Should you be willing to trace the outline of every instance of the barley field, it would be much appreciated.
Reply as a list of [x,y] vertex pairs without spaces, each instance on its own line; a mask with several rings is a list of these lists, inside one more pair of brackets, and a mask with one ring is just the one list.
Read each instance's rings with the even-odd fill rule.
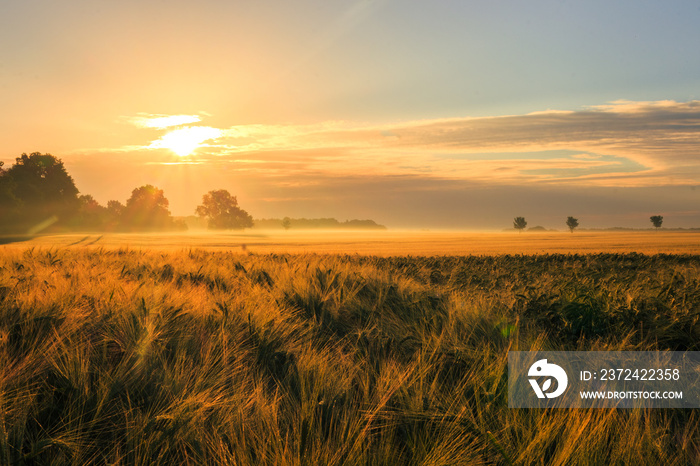
[[76,247],[121,248],[180,251],[194,248],[212,251],[222,250],[261,254],[272,253],[301,254],[355,254],[381,256],[405,256],[529,254],[647,253],[700,254],[700,230],[668,231],[577,231],[573,234],[566,232],[491,232],[390,230],[386,231],[298,230],[283,231],[279,230],[253,231],[240,233],[236,232],[217,233],[209,231],[161,233],[94,233],[53,235],[19,238],[0,239],[0,245],[6,243],[5,248],[51,247]]
[[255,243],[246,237],[246,251],[212,247],[177,249],[161,238],[162,248],[83,241],[66,240],[49,246],[36,241],[0,246],[0,464],[170,464],[293,465],[656,464],[679,465],[700,463],[700,416],[696,410],[509,409],[507,405],[507,351],[514,350],[700,350],[700,256],[689,254],[651,254],[607,252],[565,254],[512,252],[487,255],[407,255],[317,254],[256,251]]

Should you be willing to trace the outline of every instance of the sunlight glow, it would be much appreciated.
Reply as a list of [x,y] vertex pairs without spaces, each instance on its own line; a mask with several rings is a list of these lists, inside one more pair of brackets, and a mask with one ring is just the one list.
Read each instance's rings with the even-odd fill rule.
[[222,131],[218,129],[210,127],[184,127],[169,132],[151,144],[150,148],[165,148],[170,150],[179,156],[185,156],[189,155],[202,145],[204,141],[215,139],[221,136]]
[[134,117],[129,119],[132,124],[144,128],[152,128],[163,129],[168,127],[177,126],[194,123],[201,121],[200,117],[196,115],[154,115],[140,114],[140,116]]

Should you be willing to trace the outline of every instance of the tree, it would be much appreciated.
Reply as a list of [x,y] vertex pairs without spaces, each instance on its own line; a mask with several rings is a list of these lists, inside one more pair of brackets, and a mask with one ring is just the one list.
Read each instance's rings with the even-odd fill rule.
[[0,191],[0,197],[9,198],[16,207],[16,214],[8,221],[24,229],[45,221],[51,218],[64,222],[73,216],[79,209],[78,191],[71,176],[66,172],[63,162],[50,154],[42,154],[37,151],[28,155],[24,153],[16,159],[16,163],[12,167],[1,174]]
[[2,168],[4,163],[0,160],[0,232],[8,231],[12,231],[12,225],[16,220],[19,210],[20,204],[14,194],[14,184],[11,178],[7,175],[7,171]]
[[125,206],[120,202],[116,200],[110,200],[107,204],[105,218],[105,228],[108,230],[114,230],[118,229],[122,222],[123,215],[125,210]]
[[519,232],[523,232],[522,231],[527,225],[527,223],[524,217],[515,217],[514,220],[513,225],[515,229],[519,230]]
[[119,219],[123,214],[125,207],[122,203],[116,200],[110,200],[107,204],[107,208],[109,215],[115,219]]
[[[137,230],[154,230],[173,229],[175,225],[169,209],[168,211],[169,203],[162,190],[151,185],[146,185],[133,190],[131,196],[127,201],[121,214],[121,224],[128,229]],[[108,209],[115,211],[120,207],[110,201],[108,205]]]
[[241,229],[253,226],[253,219],[247,212],[239,207],[236,197],[231,195],[227,190],[220,189],[211,191],[204,195],[202,201],[202,205],[198,206],[195,211],[196,215],[208,219],[208,229]]
[[577,219],[573,217],[569,216],[566,221],[566,225],[570,230],[572,234],[574,230],[574,229],[579,226],[578,219]]
[[291,226],[291,219],[288,217],[284,217],[284,218],[281,223],[283,228],[286,230],[288,230]]
[[77,229],[98,230],[103,229],[107,220],[108,212],[107,208],[102,206],[90,195],[81,195],[79,198],[80,207],[72,223]]
[[655,228],[658,230],[662,225],[663,221],[663,216],[657,215],[650,217],[650,220]]

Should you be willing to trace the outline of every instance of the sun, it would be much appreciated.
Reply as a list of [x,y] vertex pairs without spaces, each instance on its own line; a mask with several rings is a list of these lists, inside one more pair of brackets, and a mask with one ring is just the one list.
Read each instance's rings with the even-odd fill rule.
[[186,127],[173,130],[164,135],[159,140],[152,142],[151,147],[158,148],[165,148],[170,150],[179,156],[183,157],[191,154],[206,141],[215,139],[221,136],[222,131],[218,129],[209,127]]

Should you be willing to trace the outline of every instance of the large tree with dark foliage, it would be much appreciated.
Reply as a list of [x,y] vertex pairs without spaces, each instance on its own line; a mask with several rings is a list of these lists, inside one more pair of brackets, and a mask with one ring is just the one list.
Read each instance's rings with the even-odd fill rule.
[[7,171],[3,168],[4,162],[0,161],[0,229],[7,229],[10,223],[10,221],[17,213],[19,203],[18,202],[14,195],[14,185],[11,178],[7,175]]
[[195,212],[198,216],[203,217],[208,219],[208,227],[211,229],[241,229],[254,226],[252,216],[238,206],[237,198],[233,196],[226,190],[213,190],[203,196],[202,205],[198,206]]
[[28,155],[24,153],[18,158],[13,166],[0,174],[0,201],[8,204],[0,212],[5,218],[3,222],[5,226],[15,230],[26,230],[42,223],[54,223],[63,224],[75,214],[79,208],[78,191],[71,176],[66,172],[63,162],[50,154],[42,154],[37,151]]

